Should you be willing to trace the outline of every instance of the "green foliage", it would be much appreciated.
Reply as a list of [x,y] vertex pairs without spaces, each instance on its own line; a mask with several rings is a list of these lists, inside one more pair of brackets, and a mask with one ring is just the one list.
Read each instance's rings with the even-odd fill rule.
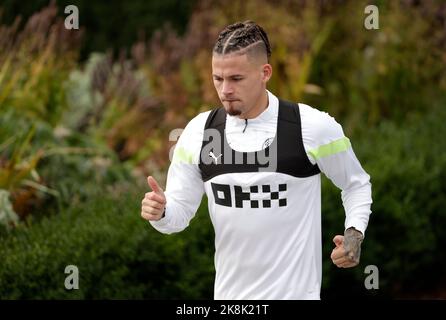
[[0,51],[0,111],[0,187],[10,191],[14,209],[18,208],[17,214],[24,215],[29,213],[28,203],[38,200],[37,191],[52,194],[56,193],[43,184],[38,173],[39,166],[43,157],[47,156],[48,146],[56,140],[53,132],[66,106],[65,93],[63,82],[67,77],[69,70],[75,65],[78,36],[70,33],[63,27],[63,22],[55,18],[57,10],[54,6],[48,6],[40,12],[32,16],[27,22],[22,29],[18,29],[18,23],[8,26],[0,26],[0,37],[2,44]]
[[[31,171],[35,170],[38,162],[42,155],[42,152],[35,152],[34,154],[30,154],[31,145],[30,141],[34,134],[35,129],[32,125],[29,130],[18,137],[11,136],[10,139],[5,141],[4,144],[0,150],[0,154],[3,153],[5,158],[10,158],[3,166],[0,166],[0,188],[3,189],[12,190],[20,186],[23,181],[29,176]],[[1,129],[0,136],[5,136],[2,131]],[[8,148],[8,144],[12,146],[12,148]],[[0,120],[0,124],[5,121]]]
[[[57,0],[58,16],[64,18],[69,15],[64,13],[64,8],[69,5],[76,5],[79,10],[79,21],[81,26],[85,31],[85,37],[81,49],[81,60],[87,59],[92,52],[103,51],[112,48],[117,51],[125,47],[129,47],[143,37],[149,37],[163,24],[168,23],[180,33],[184,32],[189,16],[196,2],[195,0],[182,1],[170,0],[159,0],[153,1],[135,0],[124,3],[120,1],[97,1],[93,2],[86,0]],[[7,24],[12,24],[19,14],[25,22],[33,14],[49,4],[49,0],[38,0],[20,3],[14,0],[3,0],[0,4],[0,12],[3,8],[3,20]]]
[[[442,226],[446,225],[446,153],[445,128],[446,111],[440,103],[431,112],[421,116],[413,117],[402,125],[386,121],[382,122],[377,128],[364,130],[358,138],[352,140],[353,147],[364,168],[371,175],[373,198],[372,213],[363,246],[361,263],[359,268],[347,272],[350,282],[363,283],[365,276],[363,272],[366,265],[376,265],[380,271],[380,291],[395,297],[413,296],[442,297],[435,290],[441,287],[446,277],[446,257],[443,253],[446,239]],[[328,258],[332,248],[331,239],[343,229],[344,215],[339,192],[332,184],[324,180],[323,191],[324,258]],[[342,285],[333,278],[340,276],[333,266],[325,265],[325,287],[335,291],[335,284]],[[366,292],[362,286],[362,294]]]
[[67,76],[70,69],[74,67],[77,55],[77,49],[79,38],[79,33],[70,33],[65,29],[62,21],[56,18],[57,7],[49,6],[33,15],[23,28],[19,30],[17,22],[10,26],[0,26],[0,37],[4,43],[0,51],[0,86],[2,90],[0,94],[0,111],[12,109],[21,117],[30,121],[42,121],[54,126],[59,120],[66,105],[63,83]]
[[75,131],[81,131],[94,140],[102,143],[106,142],[109,147],[117,152],[121,160],[127,160],[138,157],[137,153],[142,152],[149,137],[154,134],[154,129],[160,118],[158,110],[159,103],[154,97],[147,78],[143,72],[135,69],[131,61],[121,60],[117,62],[113,61],[110,55],[93,53],[85,64],[84,70],[73,70],[70,74],[69,80],[65,83],[68,105],[61,123],[62,126]]
[[[111,191],[66,209],[54,216],[35,222],[29,220],[29,225],[18,228],[0,242],[0,256],[2,263],[0,270],[0,298],[5,299],[112,299],[177,299],[185,297],[199,299],[212,298],[213,290],[212,242],[213,238],[205,210],[200,209],[189,230],[177,235],[166,236],[160,234],[140,217],[140,199],[143,192]],[[79,270],[79,290],[65,290],[64,281],[67,276],[64,272],[66,265],[76,265]]]
[[[12,205],[9,199],[9,192],[5,190],[0,189],[0,228],[4,228],[6,229],[10,228],[15,225],[18,221],[18,217],[16,213],[14,211],[12,207]],[[5,230],[0,230],[1,233]]]
[[79,201],[98,190],[97,185],[107,182],[113,184],[116,176],[120,176],[129,169],[120,163],[120,168],[114,165],[121,159],[127,159],[143,148],[157,119],[151,109],[156,103],[148,98],[147,82],[140,72],[135,72],[130,62],[123,60],[116,64],[107,55],[93,54],[84,71],[76,67],[76,59],[79,48],[79,32],[70,32],[63,27],[63,21],[57,18],[57,7],[51,5],[32,15],[21,30],[16,23],[10,26],[0,25],[0,39],[4,45],[0,50],[0,124],[0,188],[10,191],[12,205],[22,219],[32,212],[41,212],[39,206],[56,204],[62,207],[72,203],[73,198]]
[[363,126],[374,126],[385,118],[403,123],[411,112],[429,112],[433,101],[439,100],[446,90],[446,65],[444,61],[444,32],[439,24],[446,19],[446,15],[438,15],[438,20],[430,18],[440,11],[438,2],[426,1],[420,6],[411,6],[398,1],[382,2],[379,6],[379,30],[366,30],[363,25],[365,17],[364,10],[368,1],[347,1],[345,5],[334,7],[329,15],[322,17],[322,21],[332,19],[333,29],[313,65],[309,82],[316,84],[322,89],[322,93],[318,95],[309,94],[305,96],[305,101],[328,111],[338,119],[343,120],[345,131],[352,132]]

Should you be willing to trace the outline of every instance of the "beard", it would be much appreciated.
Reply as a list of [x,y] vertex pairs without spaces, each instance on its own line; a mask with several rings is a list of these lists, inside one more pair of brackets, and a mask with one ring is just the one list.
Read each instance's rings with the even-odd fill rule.
[[227,109],[225,108],[226,113],[230,115],[231,116],[237,116],[241,114],[242,112],[239,110],[232,108]]
[[231,116],[237,116],[241,114],[242,112],[241,110],[234,106],[234,102],[232,102],[226,101],[226,106],[224,103],[224,108],[227,114],[229,114]]

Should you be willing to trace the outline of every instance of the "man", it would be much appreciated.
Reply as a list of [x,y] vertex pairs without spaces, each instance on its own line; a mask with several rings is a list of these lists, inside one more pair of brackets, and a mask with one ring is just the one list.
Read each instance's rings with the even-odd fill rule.
[[210,216],[215,230],[215,299],[319,299],[322,274],[321,223],[321,171],[342,191],[342,199],[346,215],[344,236],[338,234],[333,240],[336,246],[331,255],[334,264],[342,268],[354,267],[359,263],[360,247],[369,218],[372,200],[370,178],[360,165],[342,128],[332,117],[307,105],[283,101],[265,89],[272,74],[272,66],[268,63],[271,52],[268,37],[264,30],[252,21],[229,25],[220,34],[213,50],[212,65],[213,81],[223,107],[200,114],[189,122],[178,141],[168,173],[165,193],[152,176],[148,177],[148,183],[152,190],[143,198],[141,215],[158,231],[169,234],[186,228],[199,206],[203,193],[207,193]]

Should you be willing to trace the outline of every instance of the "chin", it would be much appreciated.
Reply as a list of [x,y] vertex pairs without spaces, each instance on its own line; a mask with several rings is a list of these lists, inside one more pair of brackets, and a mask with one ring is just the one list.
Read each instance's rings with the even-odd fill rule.
[[228,114],[232,116],[237,116],[241,114],[242,112],[243,111],[234,106],[227,102],[223,104],[225,110],[227,114]]
[[242,112],[242,111],[236,108],[229,106],[224,106],[224,108],[227,114],[231,115],[232,116],[237,116],[241,114]]
[[227,114],[229,114],[231,116],[237,116],[241,114],[242,112],[240,110],[230,109],[229,110],[225,109]]

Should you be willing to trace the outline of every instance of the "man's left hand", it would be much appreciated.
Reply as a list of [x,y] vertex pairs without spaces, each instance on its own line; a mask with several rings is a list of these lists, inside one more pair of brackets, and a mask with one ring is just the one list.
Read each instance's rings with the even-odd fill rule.
[[333,250],[331,254],[331,259],[335,265],[341,268],[348,268],[353,267],[359,264],[361,248],[361,244],[363,239],[363,236],[361,232],[353,228],[348,228],[345,232],[344,236],[340,235],[336,235],[333,240],[336,246]]

